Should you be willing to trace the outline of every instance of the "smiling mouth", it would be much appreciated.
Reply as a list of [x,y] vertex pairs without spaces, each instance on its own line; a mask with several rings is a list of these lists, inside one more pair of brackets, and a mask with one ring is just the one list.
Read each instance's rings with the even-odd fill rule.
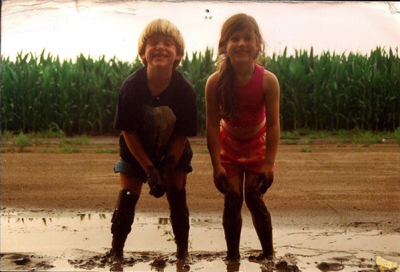
[[154,55],[154,58],[167,58],[167,56],[166,55],[162,55],[156,54],[158,55]]

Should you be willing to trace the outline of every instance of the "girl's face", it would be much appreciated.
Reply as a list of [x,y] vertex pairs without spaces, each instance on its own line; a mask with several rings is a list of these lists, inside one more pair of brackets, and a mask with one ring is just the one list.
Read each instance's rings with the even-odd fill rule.
[[144,55],[141,56],[143,60],[146,60],[148,65],[151,66],[161,68],[169,68],[173,69],[174,61],[183,56],[177,56],[177,49],[174,40],[170,37],[163,34],[156,34],[156,35],[149,37],[146,43],[145,51]]
[[258,54],[260,49],[257,43],[256,37],[254,33],[249,26],[243,29],[235,32],[229,37],[226,47],[227,55],[230,58],[231,62],[253,62]]

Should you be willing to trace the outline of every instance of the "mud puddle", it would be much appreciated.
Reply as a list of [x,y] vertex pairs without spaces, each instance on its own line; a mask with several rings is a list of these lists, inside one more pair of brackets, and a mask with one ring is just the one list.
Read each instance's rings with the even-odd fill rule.
[[106,256],[111,244],[110,222],[112,214],[96,213],[83,213],[72,216],[49,216],[43,217],[4,213],[1,217],[1,271],[19,270],[78,271],[178,271],[245,271],[250,272],[283,271],[379,271],[376,260],[385,260],[387,266],[399,261],[400,233],[384,233],[379,230],[372,230],[324,229],[280,228],[274,225],[274,242],[276,253],[276,263],[261,262],[255,258],[260,252],[260,246],[250,218],[244,218],[241,240],[241,249],[242,257],[240,263],[225,263],[225,243],[221,216],[192,216],[189,240],[189,248],[191,255],[191,262],[187,264],[178,263],[174,255],[175,249],[174,237],[167,215],[137,214],[125,247],[125,263],[120,266],[113,264]]

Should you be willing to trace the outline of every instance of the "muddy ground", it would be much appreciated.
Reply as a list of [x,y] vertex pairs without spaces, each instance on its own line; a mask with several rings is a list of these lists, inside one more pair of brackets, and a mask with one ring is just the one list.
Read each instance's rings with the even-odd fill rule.
[[[277,263],[268,269],[264,263],[245,270],[243,266],[254,263],[252,257],[259,248],[255,234],[252,230],[247,207],[243,207],[245,230],[242,234],[242,244],[247,239],[256,241],[248,246],[242,246],[242,268],[224,267],[224,271],[315,271],[379,271],[375,259],[383,255],[386,260],[399,261],[400,248],[400,209],[399,174],[400,170],[399,145],[389,142],[371,145],[358,145],[325,140],[306,145],[281,142],[276,161],[276,180],[265,196],[265,200],[272,216],[274,230],[277,234],[274,243],[277,250]],[[31,223],[37,220],[73,217],[79,214],[100,215],[109,218],[115,205],[119,188],[118,177],[112,170],[119,154],[111,152],[117,149],[117,137],[91,137],[89,145],[78,145],[79,153],[66,154],[61,152],[60,145],[55,141],[44,140],[20,152],[10,143],[2,143],[1,168],[1,206],[2,220],[1,253],[1,270],[109,270],[111,266],[103,256],[109,248],[109,239],[100,250],[74,247],[62,256],[54,256],[38,243],[33,246],[22,246],[16,237],[22,237],[15,228],[22,228],[16,222],[29,219]],[[187,184],[188,204],[192,219],[193,239],[196,240],[196,229],[218,230],[223,237],[220,219],[223,207],[223,198],[213,186],[211,165],[204,137],[191,138],[194,151],[193,165],[194,171],[189,175]],[[125,271],[192,271],[214,271],[203,262],[211,263],[223,260],[224,252],[223,238],[211,236],[221,244],[212,251],[202,248],[201,243],[192,247],[192,264],[188,267],[179,267],[174,260],[173,248],[166,252],[158,251],[155,241],[147,240],[156,245],[138,252],[133,241],[127,249]],[[155,199],[148,194],[148,189],[145,185],[137,207],[138,218],[168,218],[167,198]],[[323,252],[338,253],[331,255],[311,254],[307,257],[306,251],[315,251],[317,247],[306,237],[331,236],[335,233],[343,236],[336,236],[339,243],[331,241],[320,241],[331,245]],[[360,234],[356,240],[366,244],[376,238],[389,245],[379,245],[383,249],[370,250],[363,255],[363,245],[351,246],[351,242],[342,246],[340,241],[351,240],[347,235]],[[295,234],[305,238],[302,242],[292,246],[286,239]],[[101,235],[109,237],[109,219],[98,224],[105,225]],[[161,255],[166,262],[164,267],[150,266]],[[344,246],[352,253],[343,257]],[[68,260],[68,265],[60,265],[60,259]],[[69,228],[68,224],[63,223],[63,231]],[[25,229],[23,233],[35,233]],[[44,227],[38,232],[47,232]],[[204,216],[212,219],[203,221]],[[57,249],[64,248],[61,243]]]

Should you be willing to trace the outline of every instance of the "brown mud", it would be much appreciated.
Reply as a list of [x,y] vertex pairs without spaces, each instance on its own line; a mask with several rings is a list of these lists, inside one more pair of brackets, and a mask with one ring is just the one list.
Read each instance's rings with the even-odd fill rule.
[[379,271],[377,260],[382,258],[387,261],[387,272],[391,264],[400,260],[400,196],[399,175],[400,171],[399,146],[393,143],[385,143],[366,146],[325,141],[308,145],[289,145],[280,143],[276,164],[276,180],[265,196],[265,200],[272,217],[276,258],[274,264],[255,259],[260,247],[247,208],[243,207],[244,221],[241,242],[242,261],[238,264],[225,264],[225,244],[221,218],[223,205],[222,195],[215,189],[211,179],[212,171],[209,156],[206,152],[205,139],[200,137],[191,139],[195,153],[193,161],[194,172],[189,174],[187,185],[188,202],[191,218],[190,242],[191,263],[184,265],[178,263],[174,255],[175,246],[168,219],[168,205],[165,197],[156,200],[150,196],[146,185],[137,206],[137,217],[126,245],[125,264],[118,268],[105,257],[111,243],[110,220],[118,193],[118,176],[111,170],[119,155],[115,153],[98,153],[98,150],[118,149],[116,137],[106,138],[90,138],[91,145],[79,146],[81,153],[73,154],[59,153],[59,144],[49,142],[18,152],[8,143],[2,144],[1,166],[1,271],[24,271],[39,270],[60,271],[107,271],[111,270],[142,271]]

